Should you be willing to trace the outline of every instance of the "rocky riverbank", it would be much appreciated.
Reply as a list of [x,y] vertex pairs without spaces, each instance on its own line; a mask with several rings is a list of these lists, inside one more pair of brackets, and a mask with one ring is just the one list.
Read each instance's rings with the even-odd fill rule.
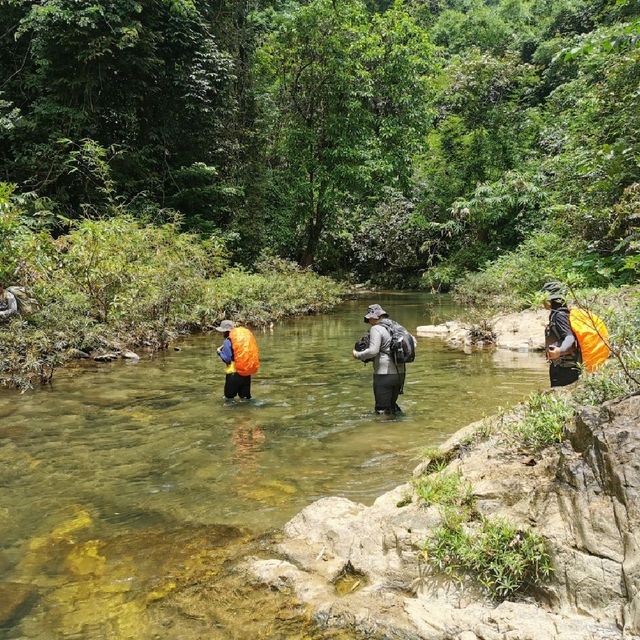
[[455,321],[451,321],[437,325],[426,325],[417,327],[416,332],[419,337],[443,338],[452,348],[459,348],[470,349],[474,347],[494,346],[500,349],[525,352],[530,351],[543,351],[545,346],[544,341],[544,331],[548,318],[548,312],[543,310],[528,310],[520,312],[500,315],[485,323],[476,325]]
[[[640,456],[640,394],[595,407],[580,407],[565,425],[562,443],[536,451],[504,438],[505,429],[522,419],[521,410],[468,426],[444,444],[438,454],[439,466],[427,460],[415,470],[413,480],[379,497],[370,507],[337,497],[324,498],[307,507],[286,525],[274,559],[248,559],[247,570],[275,590],[291,590],[312,609],[314,618],[322,624],[351,629],[365,637],[436,640],[630,640],[640,637]],[[446,575],[436,570],[425,554],[425,542],[443,522],[442,510],[420,498],[416,489],[420,480],[435,473],[456,474],[471,486],[477,519],[500,517],[512,522],[520,531],[533,531],[543,538],[554,569],[549,579],[526,587],[517,597],[502,601],[491,598],[472,575]]]

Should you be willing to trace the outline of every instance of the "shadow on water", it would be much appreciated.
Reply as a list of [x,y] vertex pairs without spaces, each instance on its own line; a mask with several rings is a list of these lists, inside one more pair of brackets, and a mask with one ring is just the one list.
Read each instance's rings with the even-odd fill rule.
[[[59,372],[54,387],[23,395],[6,392],[0,400],[0,638],[165,639],[226,638],[354,638],[353,633],[315,630],[291,594],[270,592],[251,582],[238,568],[245,556],[263,554],[266,543],[262,535],[278,528],[305,505],[326,495],[339,495],[365,503],[408,478],[422,448],[442,442],[454,430],[547,385],[543,358],[524,354],[450,352],[440,341],[419,339],[417,360],[411,366],[400,403],[405,413],[397,418],[372,415],[371,368],[351,359],[352,344],[366,331],[362,316],[367,305],[377,301],[408,328],[453,316],[455,310],[446,298],[404,293],[371,296],[344,304],[328,315],[291,320],[258,334],[262,366],[252,385],[253,401],[226,405],[222,398],[224,372],[214,353],[219,335],[197,336],[182,341],[180,352],[169,351],[131,365],[112,363]],[[340,589],[359,588],[361,576],[344,576]]]

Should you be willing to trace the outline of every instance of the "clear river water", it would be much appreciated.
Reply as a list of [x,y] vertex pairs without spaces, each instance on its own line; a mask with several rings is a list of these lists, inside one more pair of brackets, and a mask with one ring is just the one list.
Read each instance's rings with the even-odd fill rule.
[[368,504],[385,491],[408,480],[425,447],[437,445],[462,426],[525,398],[531,391],[547,386],[546,368],[541,355],[451,351],[439,340],[418,338],[417,361],[409,365],[405,391],[399,402],[405,414],[396,419],[372,414],[371,367],[351,358],[353,343],[367,330],[362,317],[367,305],[376,301],[408,329],[453,317],[457,310],[446,297],[409,293],[365,295],[342,304],[331,313],[288,320],[256,334],[261,350],[261,372],[254,378],[252,402],[227,404],[222,401],[223,369],[214,352],[221,338],[217,332],[182,339],[167,351],[133,363],[85,364],[57,372],[53,386],[21,394],[11,391],[0,392],[0,639],[143,639],[354,638],[348,632],[316,630],[290,594],[274,594],[248,581],[237,568],[247,555],[269,554],[268,537],[303,507],[322,496],[337,495]]

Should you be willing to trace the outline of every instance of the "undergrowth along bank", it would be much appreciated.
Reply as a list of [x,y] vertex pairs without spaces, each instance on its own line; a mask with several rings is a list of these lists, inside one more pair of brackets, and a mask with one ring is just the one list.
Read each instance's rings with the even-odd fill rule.
[[224,317],[252,325],[263,325],[287,316],[320,312],[329,309],[339,301],[345,292],[343,285],[281,259],[266,257],[256,263],[253,271],[230,266],[224,239],[218,235],[206,238],[181,231],[179,219],[159,224],[143,223],[122,213],[100,220],[85,220],[74,224],[67,233],[54,237],[45,214],[37,217],[5,190],[0,196],[0,280],[5,286],[24,285],[36,303],[32,311],[0,324],[0,384],[22,388],[50,381],[56,368],[75,357],[142,346],[151,350],[165,348],[170,341],[187,332],[212,328]]

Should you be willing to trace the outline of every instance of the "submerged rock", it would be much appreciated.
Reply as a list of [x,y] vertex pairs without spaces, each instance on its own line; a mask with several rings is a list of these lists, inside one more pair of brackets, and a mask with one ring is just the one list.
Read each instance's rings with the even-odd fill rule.
[[0,583],[0,625],[7,624],[27,610],[34,594],[35,590],[33,586],[19,583],[12,582],[10,583]]
[[450,331],[449,327],[445,324],[438,325],[424,325],[416,327],[416,333],[418,337],[446,337],[449,335]]
[[75,348],[71,348],[68,352],[69,357],[73,359],[88,359],[91,357],[90,354],[82,350]]
[[[82,511],[75,516],[60,523],[48,535],[34,538],[28,546],[31,560],[18,569],[23,576],[33,575],[32,581],[45,587],[38,609],[21,623],[25,637],[51,637],[51,629],[60,637],[107,637],[111,640],[128,640],[132,638],[185,638],[178,628],[175,635],[166,635],[152,611],[163,607],[163,603],[175,594],[187,592],[198,584],[203,585],[215,578],[222,570],[223,564],[233,552],[241,552],[247,535],[233,526],[219,525],[184,527],[175,530],[147,529],[108,539],[77,540],[78,534],[87,532],[90,522]],[[43,574],[42,568],[62,559],[63,570],[58,581]],[[175,607],[171,606],[166,619],[176,623]],[[0,612],[2,612],[2,593],[0,589]]]
[[97,362],[109,362],[118,359],[118,354],[114,352],[109,352],[107,353],[103,353],[93,356],[93,360]]

